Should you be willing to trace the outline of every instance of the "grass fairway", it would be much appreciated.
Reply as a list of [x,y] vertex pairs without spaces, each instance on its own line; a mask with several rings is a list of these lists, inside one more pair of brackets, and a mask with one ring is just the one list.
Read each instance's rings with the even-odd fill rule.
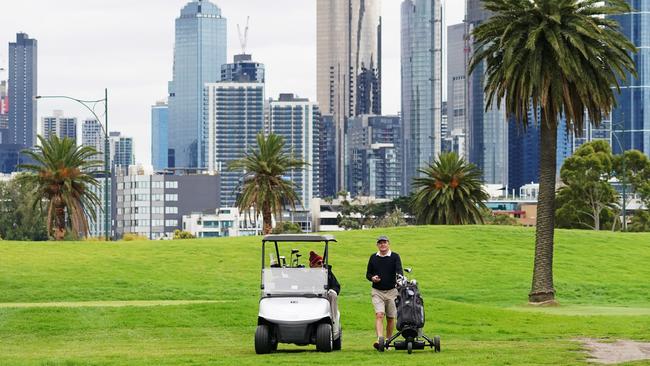
[[[474,227],[413,227],[380,231],[390,236],[393,250],[400,253],[405,266],[411,267],[424,295],[427,317],[425,333],[441,335],[443,351],[439,355],[428,349],[409,355],[402,351],[376,352],[371,347],[374,337],[370,285],[364,278],[368,256],[374,251],[375,230],[337,233],[339,243],[331,246],[331,262],[342,287],[340,302],[344,334],[343,351],[326,354],[314,352],[315,347],[280,345],[278,353],[262,356],[254,355],[253,341],[259,296],[260,238],[112,243],[28,243],[0,242],[0,365],[264,365],[325,364],[348,365],[578,365],[587,364],[587,356],[573,339],[585,337],[650,341],[650,235],[578,231],[558,231],[556,236],[555,281],[561,308],[535,309],[526,306],[534,252],[534,230],[522,228],[478,226]],[[628,365],[650,365],[645,360]]]

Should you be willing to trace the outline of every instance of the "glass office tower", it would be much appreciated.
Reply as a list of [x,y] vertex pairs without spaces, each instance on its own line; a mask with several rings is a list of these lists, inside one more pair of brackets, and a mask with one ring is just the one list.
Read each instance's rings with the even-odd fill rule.
[[440,0],[405,0],[401,7],[401,80],[402,100],[401,105],[403,128],[403,141],[402,145],[404,149],[403,180],[402,186],[407,194],[410,189],[412,181],[418,170],[433,161],[441,152],[442,138],[441,132],[442,124],[442,6]]
[[203,88],[206,83],[219,81],[221,77],[221,65],[226,63],[227,59],[226,19],[222,17],[220,8],[208,1],[199,0],[190,2],[182,9],[180,17],[176,19],[175,29],[176,29],[174,54],[173,79],[169,84],[169,144],[170,154],[169,158],[176,168],[194,168],[203,166],[204,162],[200,161],[201,144],[205,139],[200,128],[203,114]]
[[151,160],[155,171],[160,171],[166,169],[168,166],[168,128],[169,120],[168,105],[165,101],[160,101],[151,107],[151,127],[152,131],[151,150]]
[[633,8],[633,12],[611,17],[620,23],[622,31],[638,49],[637,53],[632,56],[637,66],[638,78],[628,75],[628,82],[621,85],[621,94],[617,96],[618,105],[613,111],[611,120],[612,136],[612,147],[615,153],[619,153],[623,150],[634,149],[640,150],[646,154],[650,154],[650,112],[648,108],[650,104],[650,1],[644,0],[628,0],[629,5]]

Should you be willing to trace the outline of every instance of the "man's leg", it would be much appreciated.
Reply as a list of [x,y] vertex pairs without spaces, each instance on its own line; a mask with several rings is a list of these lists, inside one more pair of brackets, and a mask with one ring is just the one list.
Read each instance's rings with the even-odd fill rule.
[[393,331],[395,327],[395,318],[387,317],[386,334],[386,338],[387,340],[391,338],[393,334]]
[[334,330],[333,328],[333,333],[337,338],[339,331],[339,323],[338,312],[337,297],[337,293],[333,290],[329,289],[331,290],[328,290],[327,297],[330,303],[331,310],[331,314],[333,322]]
[[383,312],[379,312],[377,313],[376,314],[376,330],[377,336],[378,338],[383,336],[383,324],[384,314]]

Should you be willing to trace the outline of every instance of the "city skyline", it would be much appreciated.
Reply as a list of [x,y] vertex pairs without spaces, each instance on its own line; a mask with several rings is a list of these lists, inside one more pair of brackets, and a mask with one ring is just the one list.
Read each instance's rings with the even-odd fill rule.
[[[29,3],[13,3],[0,5],[0,64],[7,65],[7,44],[15,38],[15,34],[22,31],[39,41],[39,94],[63,94],[85,99],[100,99],[104,86],[109,88],[109,129],[135,138],[137,163],[150,164],[150,107],[167,95],[167,82],[171,80],[174,39],[174,21],[188,0],[124,2],[94,1],[69,1],[56,3],[37,0]],[[267,65],[267,96],[290,92],[316,101],[316,1],[277,0],[272,8],[265,0],[214,0],[228,19],[228,60],[241,51],[237,33],[237,24],[245,25],[246,17],[250,15],[250,27],[247,51],[253,53],[258,61]],[[400,108],[399,15],[400,0],[384,0],[382,8],[383,52],[382,108],[384,114],[396,114]],[[38,103],[38,120],[55,109],[61,109],[68,115],[81,121],[89,117],[87,112],[73,102],[41,99]],[[461,21],[464,15],[464,2],[447,0],[445,10],[447,26]],[[277,17],[290,17],[292,22],[278,22]],[[115,27],[115,19],[119,19],[119,27]]]

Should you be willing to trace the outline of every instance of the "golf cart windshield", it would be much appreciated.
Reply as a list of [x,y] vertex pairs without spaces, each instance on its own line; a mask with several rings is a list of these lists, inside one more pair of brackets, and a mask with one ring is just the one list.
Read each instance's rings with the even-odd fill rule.
[[267,295],[322,295],[326,292],[327,280],[327,270],[323,268],[263,268],[263,293]]

